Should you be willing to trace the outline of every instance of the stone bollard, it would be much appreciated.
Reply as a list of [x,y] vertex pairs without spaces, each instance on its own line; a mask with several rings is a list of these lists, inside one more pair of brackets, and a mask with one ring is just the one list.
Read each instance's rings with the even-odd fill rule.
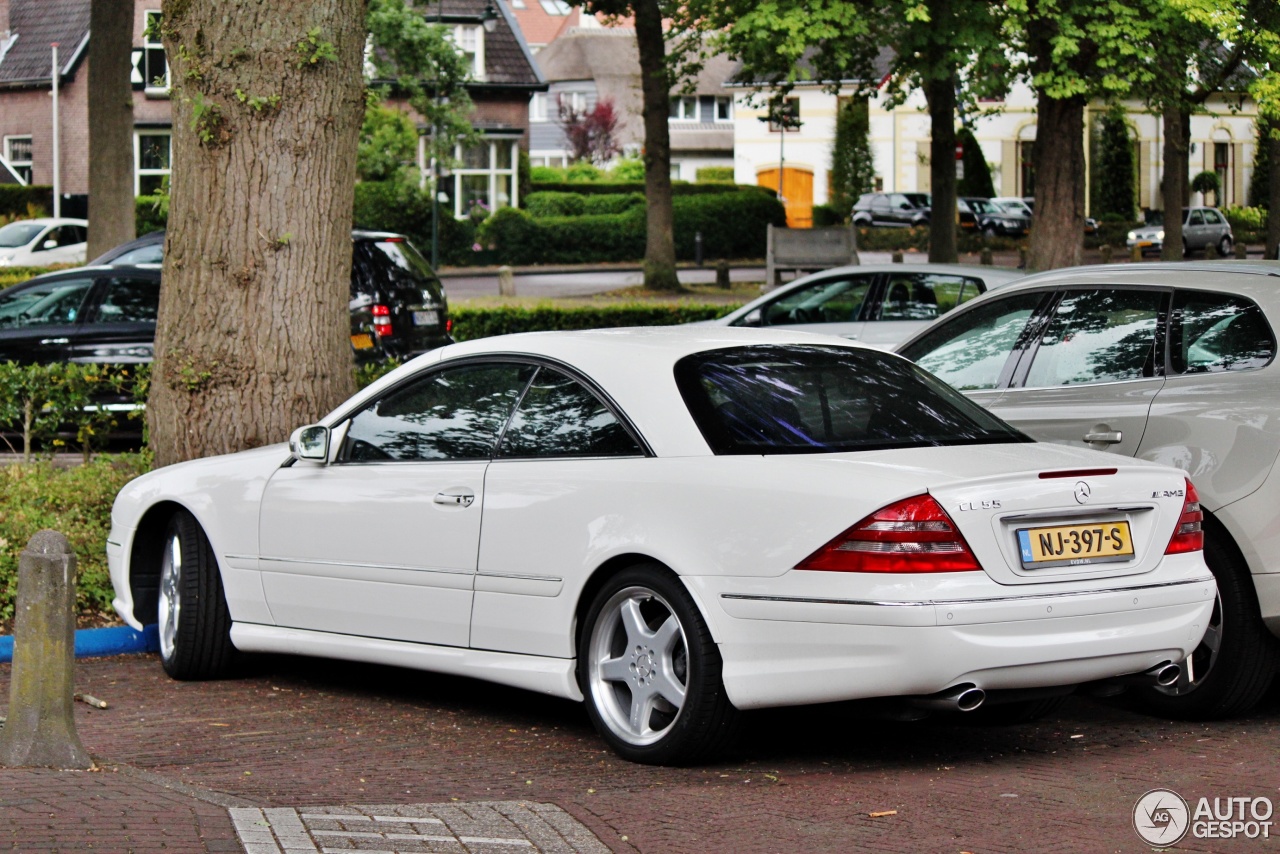
[[1140,263],[1142,260],[1142,251],[1141,247],[1135,245],[1131,250],[1131,255],[1130,260],[1134,263]]
[[1109,244],[1105,244],[1100,247],[1101,260],[1103,264],[1108,264],[1112,262],[1112,248]]
[[981,251],[980,260],[980,264],[984,266],[992,266],[994,263],[993,252],[991,248],[984,246]]
[[715,283],[717,287],[726,290],[731,289],[730,270],[729,261],[721,259],[716,265]]
[[75,556],[64,534],[44,529],[33,536],[20,557],[8,718],[0,734],[0,765],[14,767],[43,767],[65,769],[86,769],[94,766],[76,731],[73,712],[75,601]]
[[500,267],[498,271],[499,293],[502,296],[516,296],[516,288],[514,280],[513,272],[510,266],[505,265]]
[[1234,257],[1237,259],[1246,259],[1248,248],[1246,244],[1242,242],[1234,244]]
[[904,254],[900,251],[894,251],[891,257],[892,263],[904,263]]

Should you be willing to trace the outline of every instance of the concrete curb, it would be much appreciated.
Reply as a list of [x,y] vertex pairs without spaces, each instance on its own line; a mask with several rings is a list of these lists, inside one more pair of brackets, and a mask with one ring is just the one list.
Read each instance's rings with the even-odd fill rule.
[[[98,657],[141,652],[156,652],[159,648],[157,625],[147,626],[140,632],[126,626],[79,630],[74,633],[75,657]],[[14,640],[12,636],[0,636],[0,663],[12,661]]]

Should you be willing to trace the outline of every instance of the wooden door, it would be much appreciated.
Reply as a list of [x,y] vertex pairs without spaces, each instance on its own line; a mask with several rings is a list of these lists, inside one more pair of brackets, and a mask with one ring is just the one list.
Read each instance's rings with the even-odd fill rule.
[[[805,169],[786,167],[784,171],[781,191],[787,216],[787,225],[791,228],[812,228],[813,206],[813,171]],[[767,169],[757,172],[757,185],[778,190],[778,169]]]

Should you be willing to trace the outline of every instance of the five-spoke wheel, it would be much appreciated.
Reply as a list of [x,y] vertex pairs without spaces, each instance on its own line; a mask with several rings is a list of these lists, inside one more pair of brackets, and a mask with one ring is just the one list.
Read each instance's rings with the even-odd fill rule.
[[231,667],[235,652],[230,640],[230,619],[217,562],[204,531],[188,511],[178,511],[169,522],[160,559],[157,616],[161,662],[167,673],[176,679],[206,679],[221,676]]

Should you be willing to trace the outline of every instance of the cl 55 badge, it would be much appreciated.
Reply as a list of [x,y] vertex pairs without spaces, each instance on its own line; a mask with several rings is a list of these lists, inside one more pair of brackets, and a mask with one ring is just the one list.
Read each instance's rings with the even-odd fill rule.
[[1000,509],[1002,505],[999,499],[963,502],[958,505],[958,511],[987,510]]

